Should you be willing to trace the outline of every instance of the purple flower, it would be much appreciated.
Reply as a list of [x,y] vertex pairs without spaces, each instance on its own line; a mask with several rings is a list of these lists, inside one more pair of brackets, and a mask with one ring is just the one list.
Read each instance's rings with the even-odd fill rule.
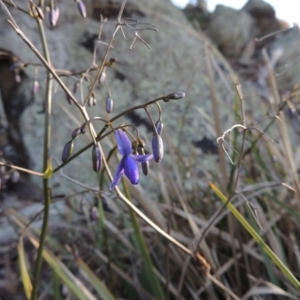
[[116,139],[119,153],[123,156],[118,166],[112,182],[110,186],[111,191],[120,181],[124,173],[132,184],[139,184],[139,177],[138,162],[145,162],[150,160],[153,158],[153,154],[147,155],[132,155],[132,146],[130,141],[126,134],[119,128],[116,132]]

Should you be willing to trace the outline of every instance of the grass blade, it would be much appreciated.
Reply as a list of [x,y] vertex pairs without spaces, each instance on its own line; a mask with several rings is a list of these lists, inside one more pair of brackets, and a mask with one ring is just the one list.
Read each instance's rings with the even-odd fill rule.
[[260,236],[247,221],[237,210],[228,200],[224,194],[212,183],[210,181],[210,186],[222,201],[226,205],[236,218],[250,234],[254,239],[261,247],[263,250],[270,258],[273,262],[282,272],[287,278],[296,288],[300,290],[300,283],[296,278],[291,272],[279,258],[264,241]]
[[20,237],[19,242],[17,246],[18,255],[19,259],[19,263],[21,275],[21,278],[25,293],[27,299],[30,299],[32,291],[32,285],[28,270],[26,262],[25,254],[24,249],[23,241],[23,237]]
[[[134,229],[133,239],[134,239],[141,254],[145,267],[145,272],[144,274],[146,278],[147,282],[150,286],[152,291],[152,293],[158,300],[160,299],[164,299],[164,294],[162,290],[161,286],[156,275],[154,271],[154,267],[150,256],[149,251],[147,246],[138,221],[136,214],[131,209],[129,212],[132,225]],[[126,196],[130,201],[131,199],[128,189],[127,184],[123,179],[123,184]]]
[[89,283],[94,287],[97,292],[100,297],[101,295],[101,299],[106,300],[115,300],[115,298],[107,288],[105,285],[95,274],[83,260],[79,257],[76,260],[78,265],[84,273]]

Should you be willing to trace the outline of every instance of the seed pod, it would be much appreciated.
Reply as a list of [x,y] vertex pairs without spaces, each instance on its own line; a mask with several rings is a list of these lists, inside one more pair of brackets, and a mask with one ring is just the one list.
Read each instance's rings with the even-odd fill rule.
[[49,15],[49,22],[51,27],[55,27],[57,24],[59,16],[59,9],[56,5],[56,7],[52,7],[50,10]]
[[81,0],[77,1],[77,3],[78,9],[82,17],[85,18],[86,16],[86,8],[84,2]]
[[93,168],[95,172],[98,172],[100,170],[101,166],[101,152],[98,146],[99,145],[94,145],[92,151],[92,156]]
[[106,100],[106,109],[107,113],[111,113],[113,109],[113,99],[110,97],[109,96]]
[[162,160],[164,151],[162,138],[161,137],[160,135],[155,134],[152,139],[152,149],[153,153],[154,161],[158,163],[159,162]]
[[66,144],[64,147],[62,154],[62,161],[65,162],[67,161],[73,151],[74,147],[74,144],[73,140],[72,140],[67,143]]
[[30,2],[30,15],[35,18],[38,18],[42,20],[44,19],[44,15],[43,11],[41,7],[35,5],[34,3]]
[[99,84],[100,84],[104,82],[106,78],[106,74],[105,69],[101,74],[99,78]]
[[170,100],[177,100],[182,98],[185,97],[185,93],[183,92],[177,91],[179,92],[174,92],[167,95],[166,98],[163,99],[164,102],[168,102]]
[[[149,171],[149,161],[145,161],[147,162],[141,162],[142,170],[144,175],[147,176]],[[145,155],[145,152],[143,147],[140,147],[138,151],[139,154],[141,155]]]
[[37,6],[36,9],[37,16],[42,20],[44,19],[44,15],[43,11],[41,7]]
[[163,130],[164,125],[161,120],[158,120],[155,125],[156,125],[156,128],[159,135],[161,135]]
[[82,135],[81,128],[80,126],[79,128],[75,128],[72,133],[72,139],[74,139],[80,135],[81,133]]
[[39,82],[35,79],[33,83],[33,85],[32,90],[33,94],[37,94],[39,89]]
[[143,162],[141,163],[142,169],[143,174],[146,176],[148,175],[149,169],[149,161],[145,162]]
[[110,58],[108,62],[106,64],[111,67],[112,66],[117,62],[117,59],[115,58]]

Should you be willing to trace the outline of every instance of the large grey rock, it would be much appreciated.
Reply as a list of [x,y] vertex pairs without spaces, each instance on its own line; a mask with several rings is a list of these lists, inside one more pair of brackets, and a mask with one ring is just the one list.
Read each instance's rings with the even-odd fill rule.
[[[129,41],[123,39],[121,32],[118,33],[110,57],[115,57],[119,60],[114,67],[107,70],[107,80],[115,102],[114,115],[129,107],[143,103],[164,94],[179,90],[186,93],[186,99],[161,103],[166,131],[170,137],[175,148],[179,147],[187,160],[194,155],[192,143],[201,140],[205,137],[215,140],[216,134],[214,130],[209,88],[204,51],[204,38],[195,31],[185,18],[183,14],[168,1],[131,1],[127,4],[135,9],[126,11],[127,16],[138,17],[139,21],[154,23],[159,32],[141,31],[140,34],[152,48],[148,49],[138,40],[131,51],[129,47],[134,36],[132,31],[125,28],[125,33]],[[52,61],[54,68],[71,70],[75,72],[87,69],[92,63],[92,46],[98,33],[99,22],[90,18],[82,19],[78,13],[76,4],[65,1],[58,1],[60,16],[57,28],[50,28],[46,20],[46,34]],[[71,137],[72,130],[80,125],[83,120],[75,106],[68,104],[61,89],[55,84],[53,101],[52,138],[51,154],[60,160],[62,149]],[[41,111],[44,94],[45,71],[39,66],[38,77],[42,87],[34,104],[25,111],[22,118],[22,129],[25,142],[29,150],[33,169],[42,171],[43,127],[44,115],[36,112]],[[231,111],[231,100],[233,99],[234,87],[227,79],[222,67],[222,59],[214,57],[212,61],[214,72],[215,87],[218,100],[223,130],[227,129],[233,122],[234,115]],[[3,16],[0,20],[0,36],[2,45],[13,52],[26,62],[39,63],[37,58],[16,34]],[[91,151],[87,151],[64,168],[65,172],[81,182],[92,185],[97,183],[91,160]],[[11,8],[11,12],[19,26],[38,49],[42,49],[36,24],[30,17]],[[104,108],[104,102],[107,96],[107,90],[104,85],[100,90],[98,86],[96,90],[98,105],[88,109],[90,116],[99,116],[107,118]],[[150,123],[145,112],[140,110],[132,118],[141,120],[140,135],[148,141],[147,150],[151,150],[150,144],[152,133],[146,130]],[[106,43],[112,34],[115,24],[115,13],[104,26],[103,36]],[[88,134],[75,140],[76,151],[90,141]],[[165,160],[161,163],[166,165],[170,162],[169,149],[165,139]],[[98,64],[106,48],[99,44],[97,59]],[[34,78],[34,67],[28,67],[25,71],[31,78],[31,84]],[[133,123],[132,119],[125,118],[114,122],[116,126],[124,123]],[[111,140],[103,143],[106,155],[111,147]],[[157,119],[157,110],[155,106],[149,109],[155,120]],[[61,183],[60,176],[54,176],[53,183]],[[239,51],[240,46],[231,45],[235,53]],[[103,123],[95,123],[96,130],[100,130]],[[18,5],[26,7],[23,1],[14,1]],[[71,78],[68,83],[71,88],[75,80]],[[237,40],[246,38],[237,34]],[[100,4],[105,6],[106,1],[101,1]],[[212,46],[210,53],[215,51]],[[58,164],[54,161],[54,166]]]
[[253,24],[253,20],[248,13],[242,10],[236,10],[232,8],[222,5],[218,5],[212,15],[211,15],[209,24],[207,28],[207,34],[212,40],[218,48],[226,57],[231,58],[238,58],[241,54],[247,43],[251,37],[251,33]]
[[255,18],[259,17],[260,16],[271,17],[275,17],[275,11],[273,7],[268,3],[262,0],[248,0],[246,4],[244,5],[243,10],[247,11],[247,12]]
[[[266,35],[276,31],[280,30],[280,26],[281,26],[279,21],[276,17],[274,8],[268,3],[262,0],[250,0],[243,6],[242,10],[250,14],[254,21],[254,29],[251,35],[256,38],[260,38]],[[260,44],[261,47],[266,44]]]

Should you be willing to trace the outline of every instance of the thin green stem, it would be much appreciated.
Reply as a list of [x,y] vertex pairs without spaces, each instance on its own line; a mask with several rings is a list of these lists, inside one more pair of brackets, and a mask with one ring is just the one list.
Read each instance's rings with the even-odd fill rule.
[[[33,300],[37,299],[37,293],[41,267],[43,250],[47,231],[51,199],[51,194],[49,186],[49,179],[44,177],[43,182],[44,208],[43,221],[40,237],[39,246],[35,265],[34,274],[33,288],[31,298]],[[43,168],[44,174],[51,167],[49,157],[50,148],[51,126],[52,99],[52,90],[53,76],[48,70],[47,72],[46,102],[45,115],[44,140]],[[46,61],[50,64],[50,57],[48,49],[47,44],[43,23],[39,18],[37,21],[43,47],[44,56]]]

